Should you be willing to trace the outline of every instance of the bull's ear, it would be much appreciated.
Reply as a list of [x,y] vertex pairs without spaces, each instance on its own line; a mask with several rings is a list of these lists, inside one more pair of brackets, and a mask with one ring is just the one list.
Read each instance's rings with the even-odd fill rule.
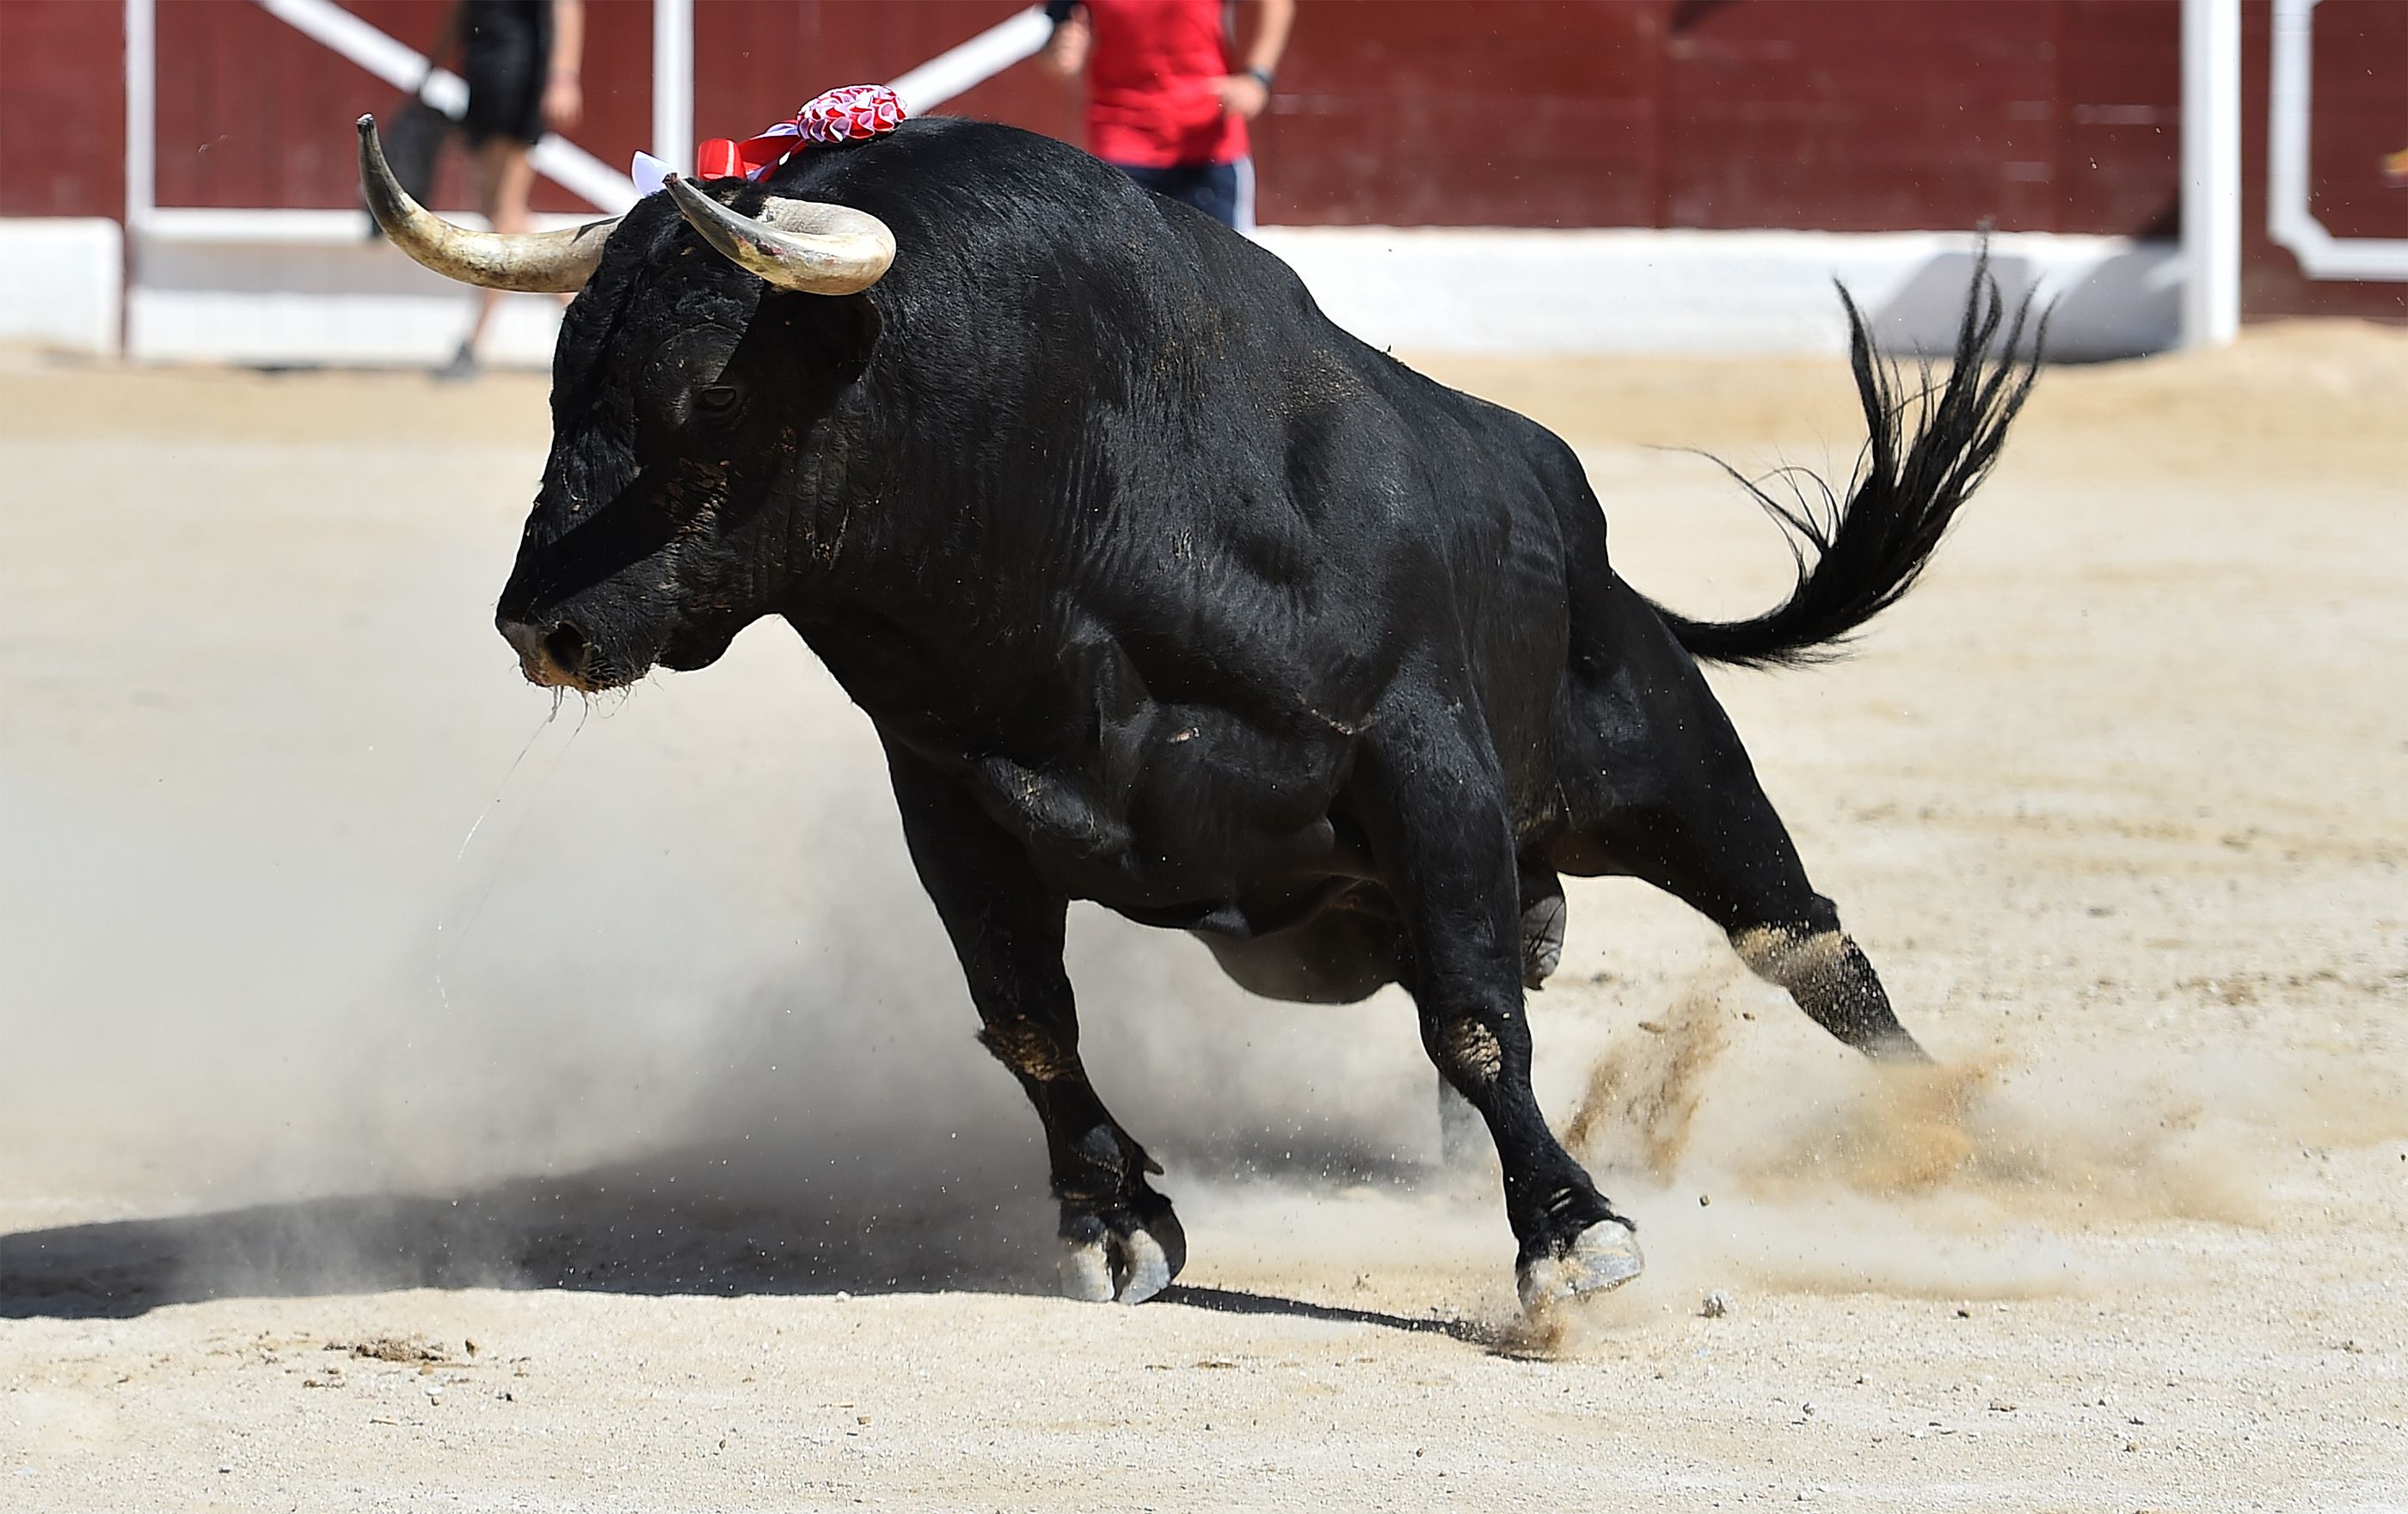
[[815,365],[839,385],[852,383],[866,370],[882,332],[882,321],[873,302],[864,294],[832,298],[820,297],[786,302],[801,307],[796,314],[816,360]]

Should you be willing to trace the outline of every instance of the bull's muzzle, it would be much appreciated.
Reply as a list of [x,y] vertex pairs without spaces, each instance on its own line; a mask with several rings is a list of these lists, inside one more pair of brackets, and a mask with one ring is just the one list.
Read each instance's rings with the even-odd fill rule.
[[538,624],[497,615],[496,627],[518,653],[524,678],[538,686],[591,691],[596,687],[589,674],[594,654],[592,642],[574,622],[560,619]]

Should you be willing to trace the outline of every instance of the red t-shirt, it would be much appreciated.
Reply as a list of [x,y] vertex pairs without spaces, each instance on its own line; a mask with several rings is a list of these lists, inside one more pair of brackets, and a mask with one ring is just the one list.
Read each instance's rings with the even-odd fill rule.
[[1244,119],[1225,111],[1214,83],[1236,71],[1232,65],[1225,0],[1082,0],[1093,32],[1087,68],[1090,91],[1087,119],[1090,150],[1107,162],[1150,167],[1235,162],[1249,152]]

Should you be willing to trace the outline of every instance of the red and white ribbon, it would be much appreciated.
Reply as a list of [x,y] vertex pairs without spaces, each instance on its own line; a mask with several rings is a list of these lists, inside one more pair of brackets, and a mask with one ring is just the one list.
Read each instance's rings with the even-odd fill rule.
[[[907,115],[901,97],[884,85],[853,85],[828,91],[807,103],[791,118],[747,140],[710,139],[698,144],[695,178],[706,179],[737,177],[758,180],[793,153],[812,143],[843,143],[892,132]],[[630,174],[640,195],[656,192],[675,168],[646,152],[636,153]]]

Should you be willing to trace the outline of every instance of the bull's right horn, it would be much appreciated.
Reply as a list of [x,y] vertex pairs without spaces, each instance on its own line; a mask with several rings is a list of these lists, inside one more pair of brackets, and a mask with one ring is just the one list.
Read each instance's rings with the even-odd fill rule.
[[529,293],[569,293],[580,289],[598,264],[617,217],[552,232],[519,234],[480,233],[457,226],[424,209],[399,185],[383,154],[372,115],[357,119],[361,176],[370,211],[394,243],[420,264],[449,278],[480,287]]
[[686,221],[722,255],[777,287],[824,295],[853,294],[874,285],[892,264],[897,251],[891,229],[878,217],[846,206],[771,196],[758,220],[730,209],[683,178],[672,177],[665,183]]

